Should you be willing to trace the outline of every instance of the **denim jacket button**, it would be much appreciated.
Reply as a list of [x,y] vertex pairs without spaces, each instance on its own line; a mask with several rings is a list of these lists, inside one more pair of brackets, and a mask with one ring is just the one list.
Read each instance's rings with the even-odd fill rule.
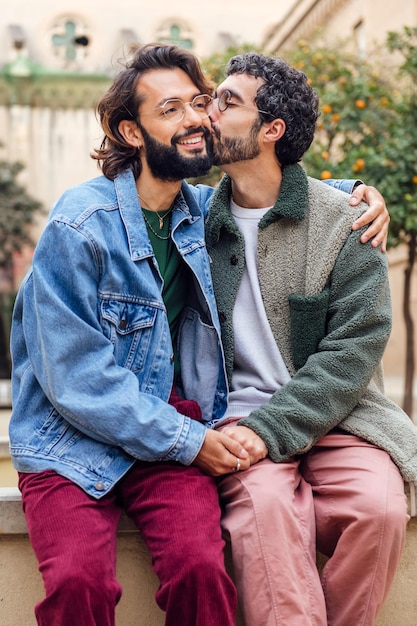
[[127,325],[127,321],[126,319],[122,319],[120,322],[120,328],[124,330],[125,328],[126,330]]
[[105,486],[103,482],[99,481],[100,482],[95,483],[95,489],[98,491],[103,491],[105,488]]

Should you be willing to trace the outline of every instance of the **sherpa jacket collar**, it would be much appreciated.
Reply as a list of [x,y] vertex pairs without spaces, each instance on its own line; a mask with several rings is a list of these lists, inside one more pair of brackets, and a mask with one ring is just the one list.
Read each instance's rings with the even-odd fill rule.
[[[283,217],[298,220],[304,219],[308,206],[308,183],[306,174],[300,165],[296,164],[283,168],[283,177],[279,196],[274,206],[263,216],[258,227],[263,228]],[[232,233],[239,233],[230,212],[230,199],[232,194],[230,177],[226,174],[220,182],[211,200],[210,215],[209,243],[216,243],[219,239],[222,227]]]

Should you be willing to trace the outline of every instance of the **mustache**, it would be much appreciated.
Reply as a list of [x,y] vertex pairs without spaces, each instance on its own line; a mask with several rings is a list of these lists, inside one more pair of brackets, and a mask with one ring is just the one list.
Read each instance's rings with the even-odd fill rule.
[[212,125],[212,135],[214,135],[217,140],[220,140],[220,132],[218,128],[216,126]]

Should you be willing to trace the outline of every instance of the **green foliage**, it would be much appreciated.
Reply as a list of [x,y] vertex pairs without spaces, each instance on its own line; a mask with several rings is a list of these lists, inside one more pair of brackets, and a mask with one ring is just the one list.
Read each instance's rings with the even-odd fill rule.
[[[370,54],[365,60],[347,51],[347,44],[340,42],[331,47],[300,41],[295,49],[286,55],[286,60],[295,67],[305,72],[320,97],[321,113],[314,142],[302,161],[309,175],[319,178],[360,178],[382,191],[391,215],[389,246],[408,242],[417,232],[417,28],[405,27],[401,32],[388,34],[386,45]],[[203,61],[204,70],[217,85],[224,79],[224,70],[230,56],[257,48],[247,44],[213,55]],[[206,181],[214,184],[221,174],[215,169]]]
[[417,78],[417,28],[413,27],[404,27],[403,31],[399,32],[392,32],[388,33],[387,43],[388,49],[392,52],[398,51],[401,54],[403,61],[400,68],[404,75],[409,78],[413,83]]
[[[387,51],[391,54],[392,66],[386,64],[382,66],[376,58],[368,57],[367,61],[347,52],[341,43],[336,48],[311,47],[302,41],[289,56],[288,61],[306,73],[320,97],[321,111],[315,141],[303,160],[309,174],[319,178],[335,178],[358,177],[377,187],[384,196],[391,216],[389,245],[395,246],[401,243],[408,243],[411,233],[417,233],[417,115],[415,83],[417,76],[417,28],[405,28],[403,33],[389,33],[385,51],[378,51],[381,56],[387,58]],[[403,57],[403,63],[398,67],[397,60]]]
[[213,82],[215,86],[221,83],[225,78],[225,70],[228,60],[232,57],[247,52],[256,51],[261,52],[261,49],[250,44],[243,44],[239,46],[228,47],[225,51],[216,53],[202,60],[202,65],[204,70],[207,75]]
[[[41,204],[30,196],[16,180],[23,167],[20,163],[11,163],[4,161],[0,161],[0,268],[9,279],[11,285],[13,281],[13,253],[21,250],[26,246],[33,246],[34,244],[30,235],[30,227],[34,222],[35,213],[41,211]],[[0,378],[9,378],[11,370],[11,363],[9,351],[9,335],[11,312],[14,293],[0,293]]]
[[14,251],[20,251],[25,246],[34,244],[31,238],[29,230],[34,221],[35,213],[41,209],[41,204],[27,194],[25,190],[17,181],[17,176],[24,167],[19,163],[9,163],[4,161],[0,161],[0,268],[6,269],[10,267],[12,256]]
[[216,166],[212,166],[209,172],[205,175],[200,176],[187,179],[188,182],[194,185],[200,184],[207,185],[214,187],[216,187],[222,176],[223,175],[220,169]]
[[[383,195],[390,212],[389,246],[405,244],[409,252],[404,274],[403,311],[406,333],[405,375],[403,408],[411,416],[413,412],[413,388],[415,365],[414,321],[411,300],[412,275],[415,267],[417,246],[417,94],[416,90],[417,68],[417,28],[406,27],[401,33],[388,33],[385,51],[380,51],[380,57],[386,59],[384,66],[368,57],[367,61],[347,53],[339,45],[336,49],[311,48],[303,41],[292,53],[289,61],[307,74],[320,97],[321,113],[315,140],[304,158],[304,164],[309,174],[319,178],[336,178],[357,177],[378,188]],[[392,67],[387,63],[391,59]]]

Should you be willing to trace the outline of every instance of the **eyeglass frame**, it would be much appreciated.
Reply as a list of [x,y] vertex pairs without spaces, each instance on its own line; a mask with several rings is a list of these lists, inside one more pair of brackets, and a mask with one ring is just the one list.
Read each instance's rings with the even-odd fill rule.
[[[178,98],[169,98],[160,105],[156,106],[152,112],[141,112],[139,116],[146,115],[153,115],[154,113],[159,111],[164,119],[169,122],[176,123],[180,122],[184,119],[186,112],[186,105],[189,105],[193,110],[195,112],[200,115],[201,119],[205,119],[209,117],[209,113],[207,109],[213,103],[213,98],[208,94],[198,94],[189,102],[185,102]],[[171,102],[180,103],[181,107],[177,111],[173,118],[168,117],[167,111],[163,110],[166,105]],[[195,101],[202,98],[204,98],[208,100],[204,108],[205,113],[204,114],[195,108]],[[175,117],[178,112],[180,117]]]
[[[217,92],[215,92],[212,99],[211,106],[213,106],[214,101],[217,100],[217,105],[220,113],[224,113],[231,105],[245,108],[256,111],[263,114],[268,115],[271,117],[275,117],[273,113],[262,110],[255,106],[252,106],[237,102],[229,102],[228,99],[233,98],[233,93],[227,89],[222,92],[221,96],[217,96]],[[222,100],[222,105],[219,104]]]

